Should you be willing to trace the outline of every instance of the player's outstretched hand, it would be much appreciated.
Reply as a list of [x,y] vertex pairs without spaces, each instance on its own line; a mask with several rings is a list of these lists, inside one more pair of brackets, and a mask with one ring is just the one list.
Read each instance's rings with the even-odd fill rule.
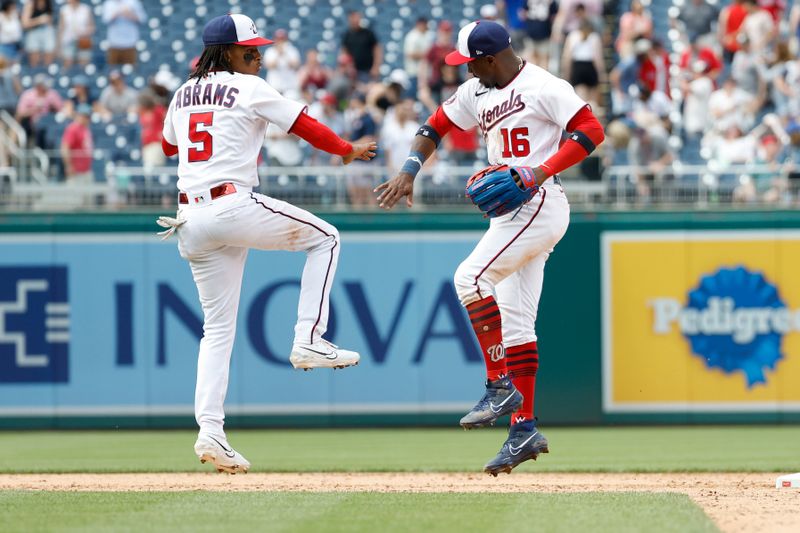
[[368,143],[356,143],[352,145],[353,149],[350,153],[342,157],[343,161],[343,164],[347,165],[356,159],[367,161],[375,157],[377,148],[377,142],[370,142]]
[[407,173],[401,172],[392,179],[379,185],[373,190],[380,193],[377,198],[380,207],[388,210],[392,208],[401,198],[406,197],[407,206],[411,207],[413,203],[413,185],[414,177]]

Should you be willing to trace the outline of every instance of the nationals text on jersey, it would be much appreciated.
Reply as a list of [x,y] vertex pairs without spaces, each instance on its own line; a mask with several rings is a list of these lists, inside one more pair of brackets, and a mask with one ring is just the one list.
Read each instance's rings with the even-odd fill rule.
[[515,90],[512,90],[507,101],[488,109],[484,109],[480,116],[480,124],[481,128],[484,132],[488,132],[492,127],[507,117],[519,112],[525,108],[521,95],[515,94]]
[[185,86],[177,91],[174,98],[176,109],[189,106],[212,105],[222,106],[226,108],[230,108],[234,105],[236,97],[239,93],[239,89],[235,87],[228,87],[227,85],[216,83],[196,83],[198,84]]

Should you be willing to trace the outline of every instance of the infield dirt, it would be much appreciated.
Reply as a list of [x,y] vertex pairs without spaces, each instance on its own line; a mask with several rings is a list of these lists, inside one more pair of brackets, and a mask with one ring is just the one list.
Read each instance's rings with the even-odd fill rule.
[[775,489],[774,482],[779,474],[753,473],[631,474],[529,473],[519,472],[494,478],[482,474],[424,473],[258,473],[232,476],[214,473],[124,474],[0,474],[0,490],[105,491],[183,491],[198,490],[221,491],[363,492],[532,492],[555,493],[629,491],[642,492],[673,492],[686,494],[696,502],[724,532],[800,532],[800,489]]

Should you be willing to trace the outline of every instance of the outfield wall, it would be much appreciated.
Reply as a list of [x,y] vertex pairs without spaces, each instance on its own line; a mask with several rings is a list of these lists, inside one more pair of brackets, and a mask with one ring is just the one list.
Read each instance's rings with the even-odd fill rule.
[[[800,422],[800,283],[796,274],[800,258],[800,214],[793,212],[696,212],[688,213],[573,213],[571,227],[548,263],[538,323],[540,354],[537,413],[548,424],[767,422]],[[362,352],[362,365],[343,371],[294,372],[288,364],[303,255],[278,252],[251,252],[246,268],[227,406],[229,426],[288,425],[452,424],[481,395],[483,362],[452,286],[452,274],[488,224],[472,213],[430,214],[375,213],[323,215],[341,230],[343,247],[332,295],[331,341]],[[174,241],[159,241],[152,215],[6,215],[0,218],[0,424],[4,427],[190,427],[197,343],[201,332],[200,311],[188,266],[179,256]]]

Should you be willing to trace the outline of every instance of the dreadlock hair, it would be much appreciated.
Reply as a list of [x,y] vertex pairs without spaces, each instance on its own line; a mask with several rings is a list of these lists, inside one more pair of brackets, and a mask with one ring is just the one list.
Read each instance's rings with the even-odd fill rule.
[[197,78],[198,81],[206,76],[211,70],[225,70],[232,74],[233,70],[227,55],[227,51],[231,45],[227,44],[221,44],[219,45],[210,45],[205,47],[194,69],[189,75],[189,79]]

